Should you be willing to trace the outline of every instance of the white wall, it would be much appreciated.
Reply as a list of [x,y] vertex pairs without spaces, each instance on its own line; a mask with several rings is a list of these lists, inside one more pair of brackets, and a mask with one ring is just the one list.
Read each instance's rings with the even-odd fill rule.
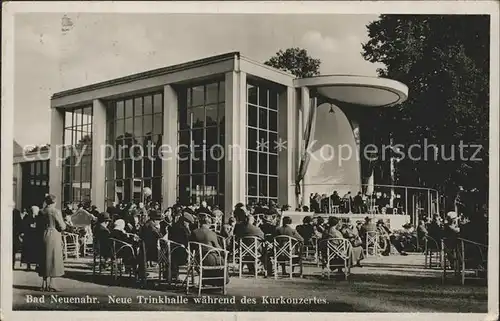
[[359,152],[351,125],[348,119],[341,109],[333,105],[334,113],[330,113],[330,104],[325,103],[317,107],[316,129],[314,137],[315,143],[311,149],[312,154],[307,173],[307,194],[304,196],[308,199],[310,193],[331,194],[333,190],[337,190],[341,196],[349,191],[354,194],[361,190],[361,178]]

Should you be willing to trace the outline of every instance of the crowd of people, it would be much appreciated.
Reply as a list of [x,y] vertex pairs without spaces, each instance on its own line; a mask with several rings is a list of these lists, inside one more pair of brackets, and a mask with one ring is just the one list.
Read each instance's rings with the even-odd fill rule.
[[391,198],[387,193],[375,192],[371,194],[359,192],[354,196],[349,191],[341,197],[336,190],[331,195],[315,193],[311,193],[309,198],[310,210],[316,213],[356,213],[354,214],[375,212],[377,213],[390,214],[395,211],[400,214],[403,214],[402,209],[402,202],[401,195],[397,194],[394,196],[391,204]]
[[[351,246],[351,265],[360,267],[365,254],[367,232],[376,232],[386,245],[382,250],[382,255],[390,255],[391,246],[402,255],[406,255],[405,246],[399,237],[387,227],[383,220],[373,221],[371,217],[366,217],[364,221],[352,222],[348,219],[330,216],[326,219],[320,216],[306,216],[299,225],[289,216],[284,216],[283,211],[289,210],[289,206],[284,206],[279,210],[279,206],[273,202],[248,205],[238,203],[226,220],[224,213],[216,206],[210,207],[207,203],[183,205],[179,202],[162,211],[158,203],[114,203],[104,211],[99,211],[97,207],[89,204],[65,205],[61,212],[55,207],[55,196],[47,195],[42,210],[34,205],[27,214],[14,210],[14,265],[16,252],[21,251],[21,263],[26,265],[27,270],[35,268],[43,279],[42,289],[56,291],[52,279],[64,274],[61,234],[66,232],[80,234],[80,242],[84,243],[91,237],[106,265],[113,257],[113,242],[117,241],[127,245],[126,249],[119,254],[126,266],[133,271],[138,278],[147,278],[146,267],[158,261],[158,248],[159,240],[170,240],[186,247],[192,241],[231,251],[237,242],[248,237],[256,237],[262,241],[259,248],[260,272],[270,276],[273,272],[271,264],[269,244],[273,243],[273,238],[280,235],[289,236],[301,244],[297,249],[299,251],[304,247],[316,245],[321,258],[325,257],[325,239],[347,239]],[[458,216],[451,211],[443,222],[437,214],[429,223],[424,219],[420,220],[416,232],[418,239],[423,243],[426,237],[431,237],[436,240],[456,238],[460,236],[474,239],[478,228],[462,215]],[[172,259],[172,278],[177,279],[179,267],[187,263],[187,254],[179,252]],[[208,258],[207,264],[219,264],[222,259],[215,254]],[[257,268],[250,263],[245,263],[249,273],[254,273]],[[324,268],[328,269],[331,264],[322,260]],[[286,273],[285,265],[281,264],[282,274]],[[81,254],[85,256],[84,246],[80,246]]]
[[[112,245],[116,240],[130,246],[119,254],[128,268],[133,270],[138,278],[147,278],[146,267],[158,261],[158,243],[160,239],[170,240],[186,246],[190,240],[218,248],[231,249],[234,242],[249,236],[255,236],[261,239],[263,244],[269,244],[276,235],[288,235],[306,247],[317,240],[325,240],[330,238],[347,239],[352,246],[351,261],[353,265],[361,267],[361,261],[364,257],[363,249],[366,242],[366,232],[377,230],[391,241],[391,234],[382,221],[374,223],[367,217],[365,222],[359,222],[355,225],[348,221],[343,223],[337,217],[329,217],[327,221],[320,217],[306,216],[301,224],[294,228],[291,216],[282,216],[282,210],[288,210],[289,206],[283,206],[280,211],[274,202],[262,203],[246,206],[240,203],[235,207],[226,223],[224,223],[224,214],[217,206],[209,207],[206,202],[184,206],[178,203],[162,212],[158,203],[142,204],[113,204],[100,213],[97,207],[87,204],[78,204],[75,209],[71,204],[65,204],[63,211],[56,210],[54,196],[48,195],[42,211],[37,206],[33,206],[30,212],[23,215],[17,211],[14,218],[15,253],[21,249],[21,261],[29,271],[34,265],[46,283],[47,278],[51,281],[49,285],[41,285],[45,289],[55,289],[52,285],[52,278],[62,276],[64,271],[61,243],[61,232],[78,233],[82,244],[91,236],[95,244],[99,244],[99,253],[104,260],[104,266],[113,256]],[[172,257],[173,278],[178,277],[178,267],[186,263],[187,255],[179,253]],[[267,275],[271,273],[270,255],[263,245],[260,257],[262,262],[263,272]],[[213,256],[207,264],[219,262],[221,258]],[[246,263],[249,272],[254,273],[256,267]],[[286,273],[284,264],[281,273]],[[79,246],[84,256],[83,246]],[[320,248],[318,252],[323,253],[324,249]]]

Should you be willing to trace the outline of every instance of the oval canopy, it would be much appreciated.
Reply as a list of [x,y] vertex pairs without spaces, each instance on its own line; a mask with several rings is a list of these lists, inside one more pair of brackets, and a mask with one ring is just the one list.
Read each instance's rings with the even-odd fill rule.
[[298,87],[308,87],[315,90],[321,95],[327,98],[337,101],[351,104],[374,107],[387,107],[396,105],[405,101],[408,97],[408,87],[402,83],[394,80],[383,78],[363,76],[341,75],[329,75],[316,77],[304,78],[295,80]]

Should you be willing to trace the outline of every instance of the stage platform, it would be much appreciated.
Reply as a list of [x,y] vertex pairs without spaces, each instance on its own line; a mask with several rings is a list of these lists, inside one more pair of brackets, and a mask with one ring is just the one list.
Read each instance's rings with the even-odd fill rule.
[[403,225],[409,223],[411,219],[409,215],[395,214],[374,214],[366,213],[362,214],[346,213],[331,214],[323,213],[306,212],[290,211],[284,211],[281,216],[290,216],[292,219],[292,226],[296,226],[302,224],[303,218],[307,216],[318,217],[322,217],[326,220],[331,216],[335,216],[343,221],[347,221],[348,219],[354,224],[356,224],[356,221],[364,221],[366,217],[370,217],[375,222],[381,219],[384,220],[385,223],[390,229],[395,230],[403,229]]

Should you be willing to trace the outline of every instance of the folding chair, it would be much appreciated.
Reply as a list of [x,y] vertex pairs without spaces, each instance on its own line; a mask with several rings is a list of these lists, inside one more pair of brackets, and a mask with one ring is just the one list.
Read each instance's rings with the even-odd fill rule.
[[348,239],[334,238],[331,239],[325,239],[320,242],[320,248],[322,248],[324,252],[323,261],[323,266],[326,267],[328,280],[330,279],[331,269],[334,268],[343,268],[346,281],[350,274],[351,260],[351,250],[352,252],[351,244]]
[[[114,238],[110,238],[111,248],[112,252],[111,263],[111,275],[114,281],[116,281],[119,275],[121,278],[123,270],[125,266],[122,254],[129,252],[131,256],[132,261],[137,263],[136,257],[134,249],[132,245],[128,243]],[[137,276],[136,266],[129,266],[129,276],[132,277],[132,272],[134,275],[135,280]]]
[[182,244],[163,238],[158,240],[157,244],[158,252],[158,278],[160,283],[166,269],[167,275],[167,283],[170,284],[172,283],[172,255],[180,252],[184,252],[188,255],[186,247]]
[[424,239],[424,251],[425,255],[424,268],[442,267],[442,259],[444,258],[442,254],[443,247],[441,245],[444,243],[440,243],[435,239],[427,235]]
[[300,277],[304,276],[303,275],[303,266],[302,257],[303,247],[303,243],[296,239],[290,236],[284,235],[279,235],[273,238],[273,260],[274,276],[277,280],[278,268],[278,264],[284,264],[286,269],[287,263],[290,269],[289,276],[291,280],[293,277],[293,269],[296,265],[300,267]]
[[215,216],[213,219],[214,223],[213,223],[216,233],[220,233],[222,229],[223,225],[223,216]]
[[318,238],[313,236],[308,240],[309,241],[304,243],[304,260],[309,260],[312,256],[312,262],[318,265],[319,266],[318,244]]
[[265,251],[264,241],[262,238],[255,236],[246,236],[241,238],[238,242],[239,262],[239,278],[243,277],[242,276],[243,270],[243,264],[254,264],[254,270],[255,278],[257,278],[259,270],[259,263],[261,263],[261,259],[264,254],[263,251]]
[[374,231],[372,232],[367,232],[366,235],[366,243],[365,247],[366,255],[369,256],[377,256],[380,254],[380,250],[379,239],[380,237],[378,232]]
[[[227,264],[228,252],[223,249],[196,242],[188,242],[188,271],[186,279],[186,293],[189,293],[190,287],[195,285],[195,273],[198,273],[198,296],[201,296],[202,289],[221,289],[224,296],[227,292],[226,285],[228,281],[228,268]],[[220,280],[223,285],[206,285],[207,282],[212,280]],[[219,271],[223,276],[206,276],[206,274],[214,271]],[[218,262],[213,265],[207,265],[208,257]]]
[[79,259],[80,254],[79,249],[80,249],[79,240],[79,235],[77,234],[64,232],[62,235],[63,249],[63,256],[66,260],[69,256],[73,256],[78,259]]
[[91,234],[85,234],[82,241],[83,250],[82,253],[84,257],[93,255],[93,235]]
[[465,279],[487,279],[487,260],[488,246],[484,244],[461,238],[458,238],[458,247],[457,251],[458,257],[458,269],[460,273],[460,281],[461,285],[465,285]]

